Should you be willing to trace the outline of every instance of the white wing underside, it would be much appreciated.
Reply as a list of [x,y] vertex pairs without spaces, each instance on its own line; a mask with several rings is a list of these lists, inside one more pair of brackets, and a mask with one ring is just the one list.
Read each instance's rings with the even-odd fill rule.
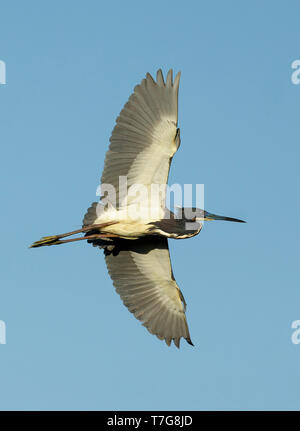
[[115,287],[125,305],[143,324],[149,331],[160,339],[165,340],[168,345],[173,341],[178,348],[181,336],[191,343],[188,327],[185,314],[185,302],[182,294],[173,276],[168,247],[168,243],[166,238],[156,238],[148,241],[143,241],[139,240],[129,243],[129,248],[124,247],[116,254],[111,253],[106,256],[106,263]]
[[[157,81],[155,82],[150,74],[137,86],[122,110],[117,120],[110,139],[110,145],[106,156],[104,169],[101,180],[101,194],[105,196],[106,184],[113,185],[116,195],[111,199],[107,199],[117,210],[137,203],[149,213],[151,208],[153,219],[162,215],[161,211],[165,208],[165,187],[167,182],[171,160],[180,145],[179,128],[177,131],[178,105],[178,92],[180,73],[177,74],[173,83],[172,69],[169,71],[165,83],[161,70],[157,71]],[[127,185],[119,187],[119,177],[126,177]],[[153,188],[153,184],[158,186]]]

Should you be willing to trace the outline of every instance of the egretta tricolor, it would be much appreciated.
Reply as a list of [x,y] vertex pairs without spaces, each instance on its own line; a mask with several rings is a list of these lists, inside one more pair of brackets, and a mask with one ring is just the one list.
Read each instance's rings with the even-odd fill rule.
[[[172,69],[169,71],[165,82],[161,70],[157,71],[156,83],[150,74],[136,87],[118,117],[110,139],[110,145],[106,157],[101,183],[112,185],[118,198],[113,204],[109,202],[104,206],[94,202],[85,215],[82,228],[68,233],[46,237],[33,243],[31,247],[57,245],[74,241],[85,240],[104,249],[107,267],[116,289],[124,303],[135,316],[153,334],[170,345],[172,340],[178,348],[182,336],[188,343],[192,344],[185,315],[186,303],[173,275],[168,248],[168,238],[180,239],[195,236],[200,232],[203,220],[224,220],[238,222],[244,222],[238,219],[220,216],[198,209],[182,210],[179,216],[166,208],[164,191],[155,202],[151,199],[150,187],[154,184],[166,185],[172,159],[180,144],[180,131],[177,126],[178,112],[178,93],[180,73],[173,79]],[[134,198],[128,196],[129,187],[136,184],[142,184],[150,193],[141,205],[149,211],[135,218],[128,217],[128,208],[134,204]],[[125,189],[120,189],[119,176],[126,177],[127,185]],[[84,233],[83,238],[63,239],[78,233]],[[192,227],[187,228],[187,223],[192,223]]]

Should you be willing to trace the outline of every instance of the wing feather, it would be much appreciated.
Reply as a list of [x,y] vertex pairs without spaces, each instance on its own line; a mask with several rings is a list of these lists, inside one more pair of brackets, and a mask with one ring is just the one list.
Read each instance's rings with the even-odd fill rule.
[[173,339],[175,345],[179,347],[180,337],[184,338],[191,344],[190,336],[185,314],[185,301],[173,276],[170,259],[167,238],[154,238],[131,241],[121,240],[116,243],[115,249],[111,252],[106,252],[106,264],[116,290],[125,305],[148,330],[169,345]]
[[[117,198],[116,207],[121,206],[127,196],[127,190],[132,184],[142,184],[149,188],[153,184],[166,184],[168,179],[170,165],[172,158],[181,143],[177,130],[178,114],[178,93],[180,73],[177,74],[173,84],[173,71],[169,70],[165,83],[162,70],[157,70],[156,83],[148,72],[146,78],[137,86],[122,110],[117,120],[111,136],[109,149],[106,155],[105,163],[101,181],[102,185],[109,184],[114,186]],[[119,176],[127,176],[127,188],[124,192],[119,189]],[[161,195],[161,205],[165,204],[165,194]]]

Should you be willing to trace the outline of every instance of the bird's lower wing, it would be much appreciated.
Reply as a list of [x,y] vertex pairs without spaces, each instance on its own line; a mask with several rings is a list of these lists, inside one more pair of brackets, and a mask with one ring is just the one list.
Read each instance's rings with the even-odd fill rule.
[[185,302],[182,294],[173,276],[168,247],[167,238],[152,238],[133,241],[119,241],[111,252],[106,252],[106,263],[117,292],[130,312],[153,334],[170,345],[172,340],[178,348],[182,336],[188,343],[192,344],[185,314]]

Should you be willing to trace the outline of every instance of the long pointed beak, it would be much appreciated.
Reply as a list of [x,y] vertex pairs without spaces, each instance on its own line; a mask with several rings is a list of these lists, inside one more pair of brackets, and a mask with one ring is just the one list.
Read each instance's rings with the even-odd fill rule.
[[204,216],[203,220],[205,221],[216,220],[230,221],[233,222],[246,223],[246,222],[240,219],[234,218],[229,217],[221,216],[204,211]]

